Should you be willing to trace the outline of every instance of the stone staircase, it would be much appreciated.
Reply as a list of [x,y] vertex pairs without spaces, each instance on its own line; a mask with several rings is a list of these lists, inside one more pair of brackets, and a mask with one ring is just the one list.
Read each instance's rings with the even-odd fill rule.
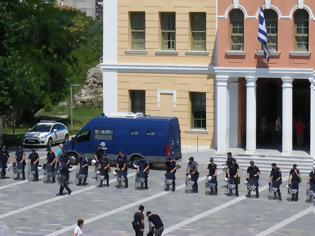
[[[267,155],[258,154],[260,155],[239,154],[234,156],[239,164],[241,170],[246,171],[250,161],[254,160],[256,164],[262,172],[270,172],[271,168],[271,163],[275,162],[279,168],[280,167],[282,172],[289,172],[293,164],[297,164],[298,168],[302,174],[309,174],[315,166],[315,158],[308,156],[309,157],[303,156],[287,156],[283,155],[279,156]],[[220,167],[225,164],[226,160],[226,155],[214,154],[215,163]]]

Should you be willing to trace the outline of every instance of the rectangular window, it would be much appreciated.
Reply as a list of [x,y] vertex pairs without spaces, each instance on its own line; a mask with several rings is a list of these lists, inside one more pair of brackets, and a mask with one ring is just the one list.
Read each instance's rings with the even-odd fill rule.
[[206,13],[190,13],[190,17],[191,35],[191,48],[192,50],[201,51],[205,51],[206,49]]
[[206,93],[198,92],[192,92],[190,93],[191,107],[191,126],[192,128],[201,129],[206,129]]
[[94,139],[97,140],[104,140],[104,141],[108,140],[112,140],[113,136],[113,130],[106,130],[98,129],[94,131]]
[[162,12],[164,13],[160,13],[160,17],[161,37],[161,49],[164,50],[175,50],[176,48],[176,28],[175,17],[175,13],[168,13]]
[[74,140],[77,142],[89,142],[90,140],[90,131],[88,130],[82,130],[75,136]]
[[277,51],[277,20],[266,20],[266,27],[268,38],[268,42],[267,46],[270,51]]
[[143,90],[130,90],[129,92],[131,107],[131,112],[136,113],[140,112],[141,113],[145,114],[145,91]]
[[296,49],[300,51],[308,51],[308,20],[301,19],[297,19],[296,22],[296,37],[295,35],[296,41]]
[[231,44],[231,50],[236,51],[243,51],[244,49],[244,16],[242,11],[238,9],[234,9],[230,14],[230,20]]
[[131,49],[140,50],[146,49],[145,48],[145,13],[143,12],[130,12],[129,15],[130,21],[131,41]]

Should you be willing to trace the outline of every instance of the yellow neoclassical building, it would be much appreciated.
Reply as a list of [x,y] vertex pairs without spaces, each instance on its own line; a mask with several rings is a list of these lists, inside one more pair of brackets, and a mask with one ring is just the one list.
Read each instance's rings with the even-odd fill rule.
[[142,112],[147,115],[158,116],[175,116],[179,118],[181,129],[182,143],[204,145],[215,147],[215,140],[214,81],[213,68],[215,56],[216,12],[216,0],[120,0],[106,0],[103,7],[104,49],[102,68],[104,81],[104,113],[119,112]]

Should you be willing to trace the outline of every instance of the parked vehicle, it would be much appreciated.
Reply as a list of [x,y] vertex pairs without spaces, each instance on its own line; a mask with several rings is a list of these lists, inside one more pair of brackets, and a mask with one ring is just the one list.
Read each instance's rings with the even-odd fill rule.
[[67,127],[63,124],[59,122],[53,121],[41,121],[38,123],[25,134],[23,142],[23,145],[38,146],[50,146],[57,143],[62,143],[68,141],[69,137],[69,133]]
[[145,116],[140,113],[119,113],[106,116],[97,117],[88,122],[71,141],[65,143],[64,148],[69,157],[73,157],[77,161],[80,153],[84,153],[92,161],[96,150],[101,142],[105,142],[107,151],[107,156],[110,161],[115,161],[120,150],[124,151],[132,165],[143,156],[149,163],[164,163],[167,157],[181,159],[181,141],[179,123],[177,118],[167,117],[157,117]]

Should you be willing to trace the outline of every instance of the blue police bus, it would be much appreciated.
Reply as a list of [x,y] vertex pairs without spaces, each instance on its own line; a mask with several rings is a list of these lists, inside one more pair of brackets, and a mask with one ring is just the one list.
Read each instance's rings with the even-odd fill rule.
[[91,161],[97,149],[101,142],[105,142],[107,150],[107,156],[109,160],[114,161],[120,150],[123,150],[132,164],[143,156],[148,162],[153,164],[158,163],[164,163],[168,157],[177,160],[181,159],[181,144],[180,129],[178,119],[174,117],[157,117],[145,116],[141,113],[116,113],[113,114],[96,117],[90,121],[69,141],[64,145],[64,149],[68,156],[73,158],[77,162],[80,153],[84,153]]

